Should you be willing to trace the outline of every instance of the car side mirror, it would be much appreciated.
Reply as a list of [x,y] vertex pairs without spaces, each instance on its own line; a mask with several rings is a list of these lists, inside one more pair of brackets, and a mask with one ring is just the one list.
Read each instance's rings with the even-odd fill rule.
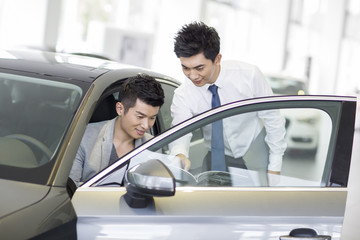
[[145,208],[149,202],[155,197],[172,196],[175,194],[175,179],[172,173],[161,161],[156,159],[153,159],[139,164],[129,169],[125,176],[125,185],[127,192],[124,196],[125,200],[130,207],[137,208]]
[[303,239],[312,240],[331,240],[331,236],[327,235],[318,235],[316,231],[314,229],[308,228],[296,228],[298,229],[293,229],[288,236],[280,236],[280,240],[294,240],[299,239],[299,240]]

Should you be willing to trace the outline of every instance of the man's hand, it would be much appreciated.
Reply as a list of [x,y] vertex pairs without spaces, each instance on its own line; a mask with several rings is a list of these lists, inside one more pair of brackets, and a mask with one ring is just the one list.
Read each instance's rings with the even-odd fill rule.
[[280,175],[280,171],[273,171],[270,170],[266,171],[270,174],[273,174]]
[[191,165],[191,161],[183,154],[177,154],[176,156],[180,158],[182,167],[183,169],[188,171],[190,169]]
[[280,171],[274,171],[268,170],[267,173],[268,182],[268,186],[277,186],[275,185],[279,184],[280,180]]

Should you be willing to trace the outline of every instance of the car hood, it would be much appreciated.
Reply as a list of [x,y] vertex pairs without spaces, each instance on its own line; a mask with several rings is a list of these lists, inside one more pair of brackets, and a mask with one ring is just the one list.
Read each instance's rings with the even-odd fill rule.
[[13,213],[14,212],[22,209],[37,202],[46,196],[50,189],[50,187],[48,186],[19,182],[8,180],[0,179],[0,189],[7,189],[6,193],[2,192],[0,200],[0,218]]

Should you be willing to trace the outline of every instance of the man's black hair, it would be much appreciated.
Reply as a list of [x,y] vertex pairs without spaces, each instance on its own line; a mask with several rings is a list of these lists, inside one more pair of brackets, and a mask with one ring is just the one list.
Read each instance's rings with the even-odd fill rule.
[[125,109],[125,113],[132,107],[136,105],[136,100],[138,99],[149,105],[154,106],[152,107],[162,106],[164,102],[164,93],[160,83],[150,76],[145,74],[138,74],[137,76],[128,78],[123,84],[119,92],[119,96],[118,101],[122,103]]
[[198,54],[203,53],[206,58],[212,60],[213,63],[216,57],[220,51],[220,38],[215,28],[207,26],[202,22],[192,22],[192,23],[184,25],[177,33],[174,39],[174,52],[178,58],[183,57],[190,57]]

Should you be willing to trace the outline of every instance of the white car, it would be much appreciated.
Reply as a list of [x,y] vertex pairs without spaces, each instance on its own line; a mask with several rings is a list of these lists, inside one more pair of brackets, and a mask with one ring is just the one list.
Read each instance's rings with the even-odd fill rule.
[[287,75],[279,74],[271,74],[267,73],[266,76],[272,89],[274,94],[277,95],[305,95],[309,94],[308,91],[307,85],[305,80]]
[[[313,109],[308,111],[304,111],[300,114],[296,111],[284,109],[281,111],[286,120],[287,133],[286,137],[288,146],[288,152],[297,153],[300,151],[305,151],[308,153],[316,153],[319,142],[319,135],[321,124],[321,118],[320,111]],[[299,78],[278,74],[265,74],[275,95],[309,95],[305,81]]]

